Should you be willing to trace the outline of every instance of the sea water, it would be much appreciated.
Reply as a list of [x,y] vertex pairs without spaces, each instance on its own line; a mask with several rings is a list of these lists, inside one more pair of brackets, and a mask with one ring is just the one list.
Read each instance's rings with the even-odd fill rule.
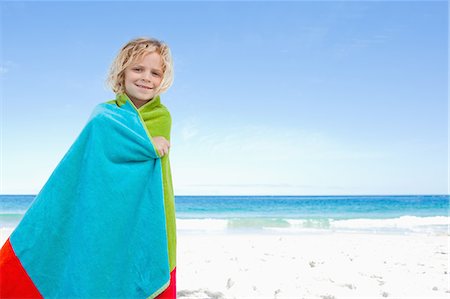
[[[349,232],[395,233],[408,233],[449,234],[450,221],[449,212],[449,195],[427,195],[379,196],[176,196],[177,230],[181,232],[244,232],[253,231],[269,233],[297,233],[342,231]],[[0,228],[13,229],[19,222],[35,198],[35,195],[0,195]]]

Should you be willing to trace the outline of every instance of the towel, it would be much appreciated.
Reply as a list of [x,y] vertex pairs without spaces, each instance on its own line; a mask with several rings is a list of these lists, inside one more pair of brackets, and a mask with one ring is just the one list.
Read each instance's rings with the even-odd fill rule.
[[162,161],[154,146],[150,133],[139,111],[129,99],[117,104],[106,102],[96,106],[83,130],[53,172],[18,225],[0,251],[0,298],[154,298],[169,287],[173,266],[170,262]]
[[[166,218],[166,223],[168,242],[169,265],[171,278],[169,286],[157,299],[176,298],[176,227],[175,204],[170,164],[169,158],[170,154],[170,149],[169,152],[161,158],[162,172],[164,195],[164,202]],[[168,109],[161,103],[161,99],[159,95],[135,110],[139,111],[138,112],[142,122],[145,126],[150,136],[161,136],[170,141],[172,119]],[[121,107],[123,105],[128,102],[134,107],[133,103],[125,93],[117,94],[115,100],[108,101],[107,103]]]

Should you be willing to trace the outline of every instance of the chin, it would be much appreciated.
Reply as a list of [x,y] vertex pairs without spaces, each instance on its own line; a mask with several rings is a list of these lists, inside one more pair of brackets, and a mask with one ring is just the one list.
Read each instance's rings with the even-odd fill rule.
[[147,101],[153,98],[154,95],[150,94],[148,94],[142,95],[142,94],[138,96],[133,97],[136,99],[140,101]]

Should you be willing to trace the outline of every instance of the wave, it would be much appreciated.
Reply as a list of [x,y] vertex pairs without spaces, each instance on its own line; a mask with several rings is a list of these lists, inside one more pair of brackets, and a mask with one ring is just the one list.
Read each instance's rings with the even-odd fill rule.
[[[397,218],[375,219],[365,218],[349,219],[315,218],[293,219],[284,218],[254,217],[216,218],[194,218],[190,219],[180,218],[176,219],[177,230],[182,231],[203,232],[207,232],[255,230],[271,232],[288,232],[290,233],[338,231],[375,232],[375,233],[382,232],[403,233],[407,232],[420,233],[443,234],[450,235],[450,217],[446,216],[428,216],[424,217],[414,216],[402,216]],[[20,221],[24,214],[4,214],[0,213],[0,228],[14,228]]]
[[0,213],[0,228],[7,227],[11,228],[17,226],[17,225],[23,217],[25,215],[21,213],[16,213],[12,212],[14,213]]
[[402,216],[397,218],[379,219],[325,219],[295,219],[273,218],[242,218],[220,219],[206,218],[208,219],[177,219],[177,229],[181,231],[210,231],[251,230],[258,230],[286,232],[331,231],[352,231],[375,232],[388,232],[397,233],[412,232],[425,233],[448,234],[450,226],[450,217],[444,216],[432,216],[428,217],[408,216]]
[[350,230],[381,231],[393,231],[391,232],[399,231],[406,232],[427,233],[450,234],[450,217],[444,216],[432,216],[428,217],[408,216],[400,216],[402,217],[387,219],[356,219],[338,220],[333,222],[331,227],[335,230]]
[[204,231],[211,230],[223,230],[227,229],[227,225],[228,221],[223,219],[180,219],[176,218],[176,224],[177,230],[200,230]]

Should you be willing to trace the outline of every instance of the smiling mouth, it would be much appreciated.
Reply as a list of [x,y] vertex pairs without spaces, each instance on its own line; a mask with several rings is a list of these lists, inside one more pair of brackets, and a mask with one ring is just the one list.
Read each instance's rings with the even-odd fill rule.
[[150,90],[152,88],[144,86],[136,84],[135,85],[141,88]]

